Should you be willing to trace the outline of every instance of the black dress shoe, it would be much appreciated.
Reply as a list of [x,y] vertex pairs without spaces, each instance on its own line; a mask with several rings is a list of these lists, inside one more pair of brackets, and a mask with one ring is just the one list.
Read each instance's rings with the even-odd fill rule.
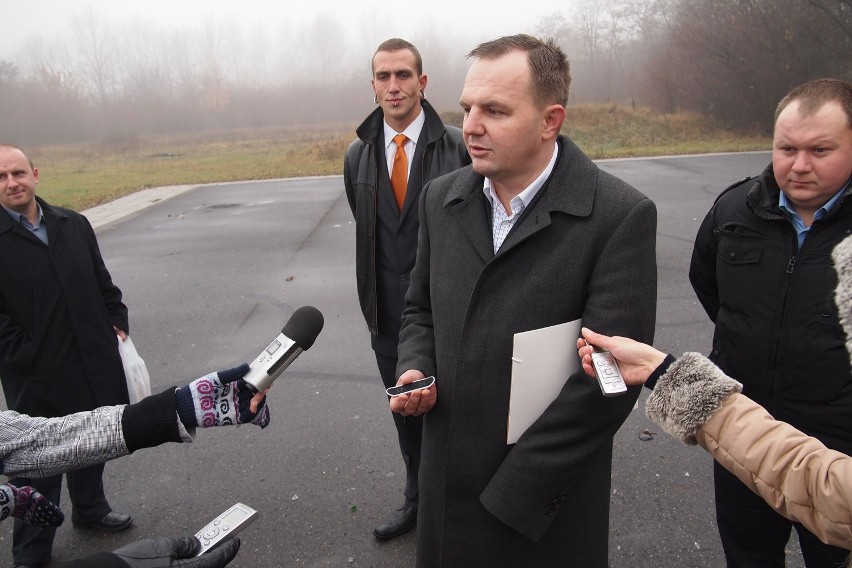
[[29,564],[20,564],[15,566],[15,568],[47,568],[47,567],[49,563],[45,562],[41,563]]
[[389,540],[405,534],[415,528],[417,523],[417,514],[418,508],[416,504],[409,503],[391,514],[387,520],[383,523],[374,529],[374,536],[380,540]]
[[108,532],[116,532],[124,530],[130,527],[132,523],[132,519],[130,515],[123,514],[114,512],[110,512],[100,519],[92,521],[83,519],[72,514],[72,523],[75,528],[82,529],[90,529]]

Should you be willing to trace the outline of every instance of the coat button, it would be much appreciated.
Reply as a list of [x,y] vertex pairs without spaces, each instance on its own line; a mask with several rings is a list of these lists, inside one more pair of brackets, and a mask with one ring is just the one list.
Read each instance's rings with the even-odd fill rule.
[[736,258],[736,253],[732,252],[730,252],[728,256],[730,260],[731,259],[732,260]]

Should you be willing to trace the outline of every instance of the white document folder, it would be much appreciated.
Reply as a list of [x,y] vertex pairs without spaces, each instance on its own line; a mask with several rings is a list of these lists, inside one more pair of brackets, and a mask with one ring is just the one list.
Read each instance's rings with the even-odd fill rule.
[[513,344],[511,384],[508,424],[507,444],[513,444],[556,398],[569,377],[579,370],[579,360],[577,355],[576,342],[580,336],[581,320],[573,321],[548,327],[515,334]]

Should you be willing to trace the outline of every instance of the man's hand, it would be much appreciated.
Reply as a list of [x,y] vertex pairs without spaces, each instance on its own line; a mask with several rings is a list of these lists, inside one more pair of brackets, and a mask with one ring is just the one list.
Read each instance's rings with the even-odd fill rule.
[[[414,416],[421,415],[432,409],[436,402],[437,394],[437,386],[434,384],[427,388],[417,390],[390,398],[390,406],[391,410],[404,416]],[[408,370],[399,377],[396,385],[403,385],[425,378],[424,374],[417,370]]]
[[263,399],[265,393],[255,393],[242,378],[249,370],[249,364],[243,363],[240,367],[209,374],[196,380],[184,387],[177,389],[175,394],[177,410],[181,421],[187,428],[196,427],[204,428],[208,427],[249,423],[265,428],[270,420],[269,410]]
[[7,483],[0,485],[0,522],[10,516],[19,519],[25,523],[37,527],[57,527],[61,525],[64,519],[64,514],[56,505],[30,486],[17,487]]
[[201,546],[199,542],[194,536],[179,538],[168,538],[162,537],[139,540],[116,550],[111,553],[123,561],[131,568],[166,568],[175,567],[198,568],[224,568],[236,555],[240,546],[240,540],[232,538],[223,542],[217,547],[200,556],[196,556]]

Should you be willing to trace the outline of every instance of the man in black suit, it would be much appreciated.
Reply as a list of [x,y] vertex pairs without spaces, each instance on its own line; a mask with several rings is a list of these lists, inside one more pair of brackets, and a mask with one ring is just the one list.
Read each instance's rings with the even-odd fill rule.
[[[93,229],[84,216],[69,210],[52,206],[34,194],[40,173],[23,150],[14,146],[0,144],[0,336],[0,379],[9,409],[34,416],[55,417],[108,405],[129,403],[122,362],[118,350],[118,338],[125,338],[129,328],[126,308],[101,256]],[[112,531],[127,529],[132,522],[130,516],[113,512],[105,497],[102,480],[103,464],[66,474],[73,508],[72,521],[75,527]],[[32,527],[16,521],[13,536],[13,556],[16,566],[46,566],[50,560],[55,529]],[[62,476],[37,479],[16,479],[11,482],[17,486],[31,485],[56,504],[60,499]]]
[[[424,97],[427,77],[422,70],[422,59],[416,47],[405,40],[394,38],[381,43],[372,59],[372,82],[377,107],[356,130],[357,138],[347,150],[344,165],[344,180],[347,197],[356,221],[356,276],[359,301],[371,335],[371,342],[385,388],[396,384],[397,344],[409,274],[414,265],[417,247],[418,219],[418,200],[422,186],[433,179],[470,163],[459,128],[445,125]],[[416,525],[418,503],[418,471],[420,459],[421,419],[393,415],[406,468],[405,500],[403,506],[375,529],[374,534],[380,540],[392,539],[409,531]]]

